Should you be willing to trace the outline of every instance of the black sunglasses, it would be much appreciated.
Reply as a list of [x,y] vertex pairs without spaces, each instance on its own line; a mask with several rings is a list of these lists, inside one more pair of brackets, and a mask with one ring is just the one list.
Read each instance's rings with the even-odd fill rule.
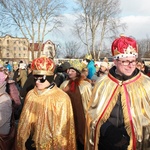
[[46,80],[46,75],[34,75],[34,81],[37,82],[35,81],[40,81],[40,83],[44,83]]

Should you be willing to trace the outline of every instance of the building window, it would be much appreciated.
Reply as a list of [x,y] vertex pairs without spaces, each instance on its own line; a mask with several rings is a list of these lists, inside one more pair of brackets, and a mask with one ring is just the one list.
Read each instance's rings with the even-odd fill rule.
[[16,50],[16,47],[14,47],[14,50]]
[[26,44],[26,41],[24,41],[24,44]]
[[26,50],[25,46],[23,49],[24,50]]
[[19,47],[19,50],[21,50],[21,47]]
[[14,53],[14,58],[16,58],[16,53]]
[[2,43],[2,40],[0,40],[0,43]]
[[9,40],[7,40],[7,44],[9,44]]
[[46,49],[51,50],[52,50],[52,47],[50,46]]
[[7,51],[9,51],[9,47],[7,47]]
[[16,44],[16,41],[14,41],[14,44]]
[[19,54],[19,57],[21,57],[21,54]]
[[6,56],[9,57],[9,53],[7,53]]
[[26,57],[26,54],[24,54],[24,57]]

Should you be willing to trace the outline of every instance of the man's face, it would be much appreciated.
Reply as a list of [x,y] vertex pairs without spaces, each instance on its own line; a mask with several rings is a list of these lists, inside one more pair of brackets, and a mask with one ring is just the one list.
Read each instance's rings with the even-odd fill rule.
[[34,78],[36,85],[36,86],[38,90],[42,90],[48,87],[50,84],[46,79],[46,76],[41,76],[35,75]]
[[124,75],[128,76],[132,75],[132,74],[136,68],[136,66],[137,62],[135,57],[130,57],[126,58],[120,58],[116,60],[114,60],[114,63],[116,67],[117,71],[120,75]]
[[108,69],[107,68],[103,66],[100,66],[100,70],[104,72]]

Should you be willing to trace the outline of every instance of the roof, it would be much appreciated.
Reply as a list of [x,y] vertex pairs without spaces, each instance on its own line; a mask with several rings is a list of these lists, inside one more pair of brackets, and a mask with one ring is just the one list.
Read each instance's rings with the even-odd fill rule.
[[[40,44],[38,43],[34,43],[34,51],[39,51]],[[29,51],[31,48],[33,43],[30,43]],[[41,48],[42,52],[44,48],[44,44],[42,44],[42,50]]]
[[[41,51],[45,50],[44,49],[44,47],[46,44],[50,44],[55,46],[55,45],[52,41],[48,40],[42,44],[42,48]],[[34,43],[34,51],[39,51],[39,49],[40,43]],[[30,43],[30,47],[32,46],[32,43]],[[28,49],[30,50],[31,48]]]

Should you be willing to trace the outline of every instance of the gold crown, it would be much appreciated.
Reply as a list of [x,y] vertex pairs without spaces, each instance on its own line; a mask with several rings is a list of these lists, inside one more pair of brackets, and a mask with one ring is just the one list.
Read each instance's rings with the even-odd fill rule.
[[83,68],[83,63],[82,63],[78,60],[70,60],[69,62],[70,64],[70,68],[73,68],[79,71],[80,73]]
[[87,59],[91,60],[92,59],[92,55],[90,54],[86,54],[85,57],[85,59]]
[[81,62],[82,66],[82,70],[84,68],[87,68],[87,64],[83,61]]
[[42,56],[42,57],[34,59],[31,64],[31,68],[33,71],[33,75],[45,75],[50,76],[54,74],[55,65],[53,61],[54,60],[50,60],[52,59],[45,57],[47,56]]

